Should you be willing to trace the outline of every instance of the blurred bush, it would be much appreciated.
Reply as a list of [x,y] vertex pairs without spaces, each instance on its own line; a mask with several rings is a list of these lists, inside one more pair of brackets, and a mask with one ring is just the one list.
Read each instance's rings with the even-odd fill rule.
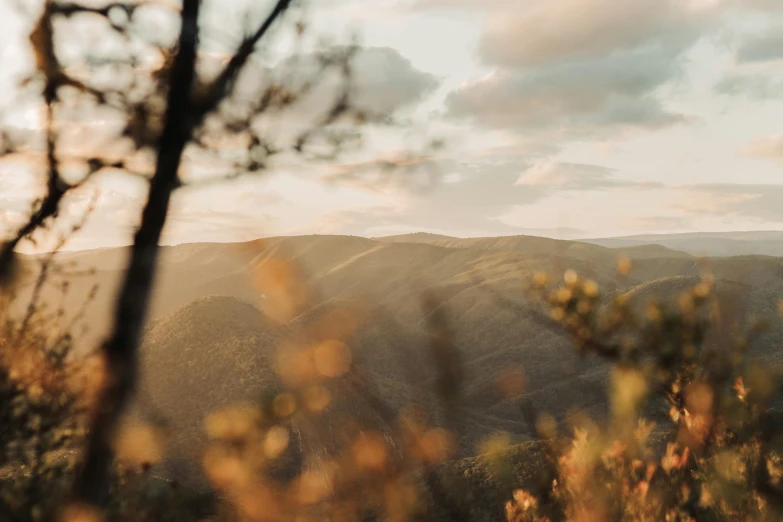
[[[604,299],[597,285],[568,270],[561,281],[551,281],[540,273],[531,278],[529,293],[540,306],[532,312],[569,337],[578,353],[612,362],[607,397],[610,416],[602,421],[576,412],[563,421],[530,405],[520,413],[538,435],[534,441],[514,446],[502,433],[486,442],[478,457],[456,460],[460,442],[459,389],[461,370],[446,310],[434,294],[423,295],[432,357],[440,370],[433,378],[434,391],[441,399],[436,412],[413,406],[396,411],[374,392],[351,353],[350,340],[359,311],[349,307],[329,310],[281,343],[275,369],[279,386],[258,402],[241,404],[210,414],[203,422],[209,445],[202,462],[212,490],[198,493],[159,476],[155,464],[166,458],[166,430],[132,423],[115,435],[117,457],[108,512],[94,513],[66,503],[95,394],[103,376],[99,359],[74,355],[69,333],[54,334],[57,316],[35,306],[23,319],[13,319],[5,302],[0,366],[0,520],[124,521],[415,520],[601,521],[606,520],[783,520],[783,416],[778,408],[781,381],[779,368],[753,362],[746,351],[764,325],[749,323],[717,342],[709,334],[720,319],[714,281],[707,276],[672,301],[639,308],[626,294]],[[349,401],[358,394],[375,408],[376,419],[358,418]],[[498,375],[502,388],[515,395],[524,387],[523,374]]]

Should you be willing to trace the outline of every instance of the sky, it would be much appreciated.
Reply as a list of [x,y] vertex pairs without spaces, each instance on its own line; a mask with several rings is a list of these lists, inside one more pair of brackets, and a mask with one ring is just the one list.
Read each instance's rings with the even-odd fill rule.
[[[305,12],[310,33],[340,43],[355,35],[362,46],[353,68],[358,99],[369,109],[392,114],[397,125],[365,128],[365,148],[324,163],[282,162],[259,174],[177,191],[164,237],[167,243],[249,240],[260,236],[319,233],[375,236],[422,231],[459,236],[533,234],[559,238],[602,237],[634,234],[747,230],[783,230],[783,2],[776,0],[387,0],[314,0]],[[83,230],[69,244],[69,249],[127,244],[138,221],[146,181],[114,171],[67,200],[63,214],[78,215],[95,189],[96,206]],[[217,56],[228,53],[245,25],[259,18],[271,2],[205,0],[202,53]],[[0,216],[9,230],[23,220],[41,187],[41,174],[28,165],[0,160]],[[33,61],[26,44],[25,12],[0,19],[0,92],[12,92],[16,75]],[[250,78],[263,77],[291,53],[291,40],[282,28],[264,50]],[[32,109],[12,117],[11,125],[35,128],[40,114]],[[149,20],[150,30],[165,33],[166,21]],[[432,152],[425,146],[435,139],[444,144]],[[378,165],[392,163],[398,167],[383,171]]]

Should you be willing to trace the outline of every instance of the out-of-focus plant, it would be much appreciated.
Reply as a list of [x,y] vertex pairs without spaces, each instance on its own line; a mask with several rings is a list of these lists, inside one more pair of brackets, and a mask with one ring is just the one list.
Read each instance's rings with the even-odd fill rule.
[[61,326],[62,310],[48,311],[37,303],[20,317],[8,311],[14,301],[7,295],[2,301],[2,315],[5,319],[0,326],[0,388],[0,471],[3,480],[0,489],[0,512],[14,520],[50,520],[62,501],[72,474],[75,453],[83,439],[86,417],[99,386],[102,373],[94,358],[74,357],[72,337],[69,331],[63,331]]
[[[439,478],[430,473],[433,465],[445,462],[455,454],[456,440],[454,432],[432,424],[427,411],[415,406],[396,412],[372,388],[354,359],[351,341],[364,316],[361,306],[343,305],[324,311],[303,327],[286,336],[278,348],[275,369],[282,387],[257,404],[240,404],[211,414],[204,422],[210,444],[203,458],[204,469],[215,490],[228,501],[224,516],[231,520],[256,521],[279,520],[362,520],[373,516],[392,521],[407,521],[427,511],[419,493],[422,486],[429,488],[437,500],[449,503]],[[257,284],[266,297],[263,305],[274,310],[287,312],[286,320],[308,308],[308,296],[302,276],[291,261],[273,254],[257,268]],[[427,296],[423,302],[431,323],[431,350],[437,366],[443,370],[436,389],[447,409],[454,407],[459,370],[447,321],[434,296]],[[375,418],[355,414],[354,400],[367,403]]]
[[[577,418],[568,435],[541,413],[537,426],[541,444],[547,448],[546,479],[538,490],[517,489],[505,507],[508,521],[564,519],[571,520],[777,520],[783,515],[780,456],[783,440],[780,436],[781,414],[771,408],[781,386],[779,370],[756,362],[745,355],[750,339],[760,331],[760,325],[745,325],[745,332],[718,343],[708,341],[709,326],[719,319],[716,281],[708,277],[678,296],[675,306],[652,303],[641,314],[633,308],[627,295],[620,295],[603,305],[597,285],[568,270],[561,283],[550,284],[542,273],[533,277],[532,292],[546,304],[550,318],[568,332],[578,351],[608,359],[612,364],[610,391],[610,416],[606,424]],[[668,420],[658,427],[650,418],[656,407],[665,410]],[[627,273],[627,260],[620,268]]]
[[[326,46],[300,53],[307,26],[300,17],[290,24],[299,55],[287,61],[284,74],[267,68],[251,71],[255,54],[276,30],[282,19],[298,9],[298,1],[275,0],[253,27],[238,27],[226,57],[211,61],[202,44],[206,25],[201,1],[83,1],[43,0],[32,7],[20,1],[18,8],[32,19],[29,42],[34,64],[22,77],[0,131],[0,159],[21,158],[40,171],[27,173],[44,179],[43,195],[34,204],[29,217],[0,247],[0,288],[5,289],[13,282],[18,262],[15,249],[24,241],[34,239],[57,219],[67,198],[103,174],[132,175],[147,183],[147,195],[116,301],[112,331],[99,350],[104,371],[94,407],[88,412],[89,424],[72,495],[76,510],[105,507],[115,456],[112,441],[136,387],[139,346],[155,275],[158,247],[174,191],[185,185],[199,185],[268,170],[274,158],[329,160],[361,144],[359,128],[370,122],[381,124],[389,116],[356,106],[351,64],[358,46]],[[268,121],[287,111],[300,111],[297,128],[272,133]],[[42,115],[38,127],[23,132],[9,123],[24,109]],[[211,163],[218,175],[193,176],[199,164]],[[325,100],[312,93],[325,85]],[[155,23],[165,20],[163,31]]]

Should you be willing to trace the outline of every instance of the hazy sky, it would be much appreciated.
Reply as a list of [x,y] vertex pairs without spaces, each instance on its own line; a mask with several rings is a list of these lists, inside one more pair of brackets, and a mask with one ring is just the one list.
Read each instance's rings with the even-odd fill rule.
[[[462,236],[534,233],[556,237],[586,237],[658,232],[783,229],[783,0],[315,0],[310,15],[313,31],[345,40],[355,30],[366,49],[358,58],[355,70],[362,99],[370,106],[393,110],[405,124],[401,128],[368,130],[370,149],[339,164],[296,166],[283,164],[263,176],[178,192],[166,242],[249,239],[271,234],[344,233],[371,236],[423,230]],[[98,182],[102,189],[96,213],[73,247],[127,243],[137,217],[144,183],[114,175]],[[0,211],[10,225],[21,219],[38,187],[22,168],[0,164]],[[24,24],[7,13],[10,0],[0,0],[1,87],[9,90],[8,71],[25,65]],[[446,145],[424,169],[402,170],[385,177],[362,163],[377,156],[393,158],[424,145],[429,138],[444,138]],[[226,33],[249,2],[214,0],[206,2],[208,23]],[[222,53],[219,43],[206,38],[204,52]],[[75,195],[68,207],[76,212],[87,196]]]

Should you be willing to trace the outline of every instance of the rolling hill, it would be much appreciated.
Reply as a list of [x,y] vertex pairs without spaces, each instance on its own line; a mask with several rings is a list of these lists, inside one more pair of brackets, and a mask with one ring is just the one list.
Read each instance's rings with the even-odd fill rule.
[[[329,452],[331,428],[346,411],[366,424],[383,430],[383,423],[368,396],[375,396],[394,412],[412,403],[424,406],[440,419],[437,385],[438,367],[430,348],[430,320],[433,310],[422,304],[425,293],[435,300],[462,368],[459,399],[462,457],[473,455],[480,440],[501,430],[521,442],[529,438],[532,428],[523,421],[519,409],[528,403],[561,417],[574,408],[599,417],[605,412],[607,367],[598,360],[580,358],[557,330],[545,327],[523,288],[534,272],[543,271],[558,279],[566,268],[595,280],[609,297],[625,293],[640,304],[653,297],[669,302],[707,271],[715,278],[719,302],[740,326],[753,316],[767,320],[774,326],[753,352],[770,363],[782,361],[779,343],[782,339],[776,306],[783,294],[783,258],[756,256],[714,258],[705,263],[685,253],[656,246],[632,246],[615,249],[587,243],[527,237],[461,239],[419,234],[376,239],[342,236],[301,236],[264,239],[240,244],[196,244],[163,248],[144,345],[141,390],[134,411],[168,425],[181,474],[192,475],[200,468],[196,457],[204,447],[203,418],[207,413],[239,401],[255,400],[282,387],[277,371],[281,349],[295,350],[321,341],[338,339],[350,345],[352,356],[351,375],[333,380],[334,401],[316,425],[297,426],[301,444],[320,445]],[[96,269],[74,278],[65,300],[67,309],[76,310],[94,284],[100,287],[82,320],[92,328],[80,341],[87,348],[107,330],[124,252],[120,249],[68,253],[62,257],[77,270]],[[619,255],[633,257],[633,269],[627,277],[618,274],[615,267]],[[503,379],[510,375],[523,375],[515,394],[504,393]],[[29,281],[18,286],[22,303],[32,287]],[[54,302],[60,296],[53,286],[45,298]],[[34,259],[24,260],[33,275]],[[350,380],[361,377],[362,387]]]
[[622,237],[586,239],[581,241],[597,245],[614,248],[626,248],[651,244],[655,244],[676,250],[684,251],[696,256],[722,256],[755,255],[783,256],[783,231],[754,231],[752,232],[704,232],[694,233],[638,235]]
[[613,261],[619,256],[624,255],[632,259],[637,258],[666,257],[692,257],[684,251],[675,250],[654,242],[630,242],[626,244],[614,244],[601,245],[583,241],[560,240],[543,237],[529,236],[508,236],[473,238],[459,238],[435,234],[421,233],[381,237],[376,239],[383,241],[409,243],[423,243],[452,248],[463,248],[532,253],[554,253],[561,256],[574,257],[596,261],[602,260]]

